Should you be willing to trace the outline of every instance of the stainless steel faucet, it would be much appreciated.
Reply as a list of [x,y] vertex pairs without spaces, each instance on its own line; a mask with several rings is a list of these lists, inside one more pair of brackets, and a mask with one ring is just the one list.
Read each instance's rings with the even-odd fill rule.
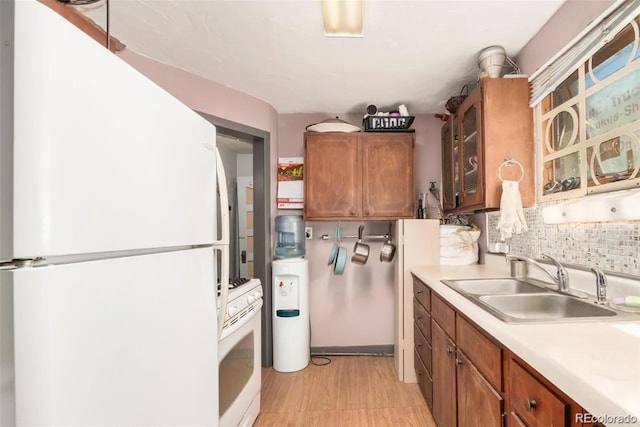
[[557,291],[581,298],[587,298],[586,294],[569,288],[569,274],[562,264],[550,256],[542,253],[542,256],[552,262],[556,266],[557,270],[556,275],[554,275],[544,268],[539,262],[532,258],[524,255],[506,255],[507,260],[515,259],[525,261],[529,264],[536,266],[550,278],[557,287]]
[[550,261],[556,266],[557,270],[556,282],[558,286],[558,290],[562,292],[567,292],[569,288],[569,276],[567,271],[562,264],[550,256],[543,253],[542,256],[546,259]]
[[543,253],[543,257],[544,257],[552,261],[556,265],[557,269],[557,273],[556,277],[543,267],[539,262],[532,258],[524,255],[506,255],[507,260],[515,259],[525,261],[528,263],[537,267],[547,275],[558,287],[558,291],[565,291],[568,287],[569,281],[569,277],[565,269],[559,262],[547,255]]
[[591,271],[595,274],[596,278],[596,304],[607,304],[607,295],[606,293],[607,281],[606,277],[604,273],[601,269],[595,267],[591,267]]

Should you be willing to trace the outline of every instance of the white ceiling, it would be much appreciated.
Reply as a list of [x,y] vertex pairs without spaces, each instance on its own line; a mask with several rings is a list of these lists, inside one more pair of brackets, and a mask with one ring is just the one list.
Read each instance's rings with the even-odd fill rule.
[[[233,88],[268,102],[280,113],[347,112],[363,112],[369,103],[388,109],[404,102],[410,113],[432,113],[444,111],[443,103],[452,95],[456,95],[464,83],[477,81],[476,56],[483,47],[496,44],[504,46],[511,57],[515,57],[565,0],[364,0],[364,38],[326,38],[323,34],[321,7],[319,0],[111,0],[111,34],[126,44],[128,49]],[[105,6],[96,4],[83,12],[104,26]]]

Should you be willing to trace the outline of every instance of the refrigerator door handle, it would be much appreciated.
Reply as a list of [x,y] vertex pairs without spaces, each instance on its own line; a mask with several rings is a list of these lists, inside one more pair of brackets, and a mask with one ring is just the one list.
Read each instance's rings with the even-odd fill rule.
[[229,288],[229,268],[230,258],[229,251],[230,233],[229,229],[230,225],[229,216],[229,205],[226,175],[223,163],[218,149],[216,146],[216,170],[217,184],[220,202],[221,228],[221,234],[220,238],[214,242],[214,250],[219,250],[221,255],[220,264],[220,308],[218,312],[218,339],[221,338],[227,311]]
[[229,245],[214,245],[214,250],[220,252],[220,263],[221,267],[220,278],[220,307],[218,311],[218,339],[222,338],[221,337],[226,317],[228,301],[229,291]]
[[221,221],[221,237],[213,243],[217,245],[229,245],[230,241],[230,233],[229,226],[230,228],[229,211],[229,201],[226,176],[224,166],[218,149],[216,147],[216,175],[218,186]]

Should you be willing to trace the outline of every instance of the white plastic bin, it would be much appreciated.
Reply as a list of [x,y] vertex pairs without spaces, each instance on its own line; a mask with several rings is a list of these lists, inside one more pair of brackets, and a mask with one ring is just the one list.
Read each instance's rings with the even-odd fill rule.
[[458,225],[441,225],[439,233],[440,235],[440,265],[465,265],[477,263],[478,259],[478,241],[480,234],[480,230],[471,230],[471,227]]

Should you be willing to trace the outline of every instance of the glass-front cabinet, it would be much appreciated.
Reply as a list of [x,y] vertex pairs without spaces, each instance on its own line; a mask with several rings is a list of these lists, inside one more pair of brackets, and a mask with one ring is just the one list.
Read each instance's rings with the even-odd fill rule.
[[459,198],[461,207],[465,207],[477,205],[483,203],[483,188],[482,184],[483,162],[482,156],[483,150],[482,146],[483,140],[482,140],[480,96],[480,91],[474,91],[465,101],[460,107],[458,112],[460,141],[459,166],[460,193]]
[[640,187],[640,17],[636,17],[633,21],[561,83],[554,91],[545,97],[539,105],[542,147],[542,200],[548,200],[573,197],[593,193]]
[[507,159],[514,159],[522,168],[503,168],[504,180],[515,180],[519,182],[523,206],[531,206],[534,200],[533,133],[533,115],[529,103],[529,86],[527,78],[517,77],[515,78],[483,78],[459,107],[455,115],[449,117],[442,130],[443,178],[443,208],[446,214],[486,210],[499,208],[502,189],[502,178],[498,173]]
[[454,156],[457,156],[458,151],[457,144],[457,140],[454,140],[453,131],[453,126],[454,118],[450,115],[441,130],[442,149],[443,163],[442,161],[443,189],[443,210],[450,210],[457,207],[457,186],[453,186],[457,179],[455,172],[457,169],[457,159],[454,160]]

